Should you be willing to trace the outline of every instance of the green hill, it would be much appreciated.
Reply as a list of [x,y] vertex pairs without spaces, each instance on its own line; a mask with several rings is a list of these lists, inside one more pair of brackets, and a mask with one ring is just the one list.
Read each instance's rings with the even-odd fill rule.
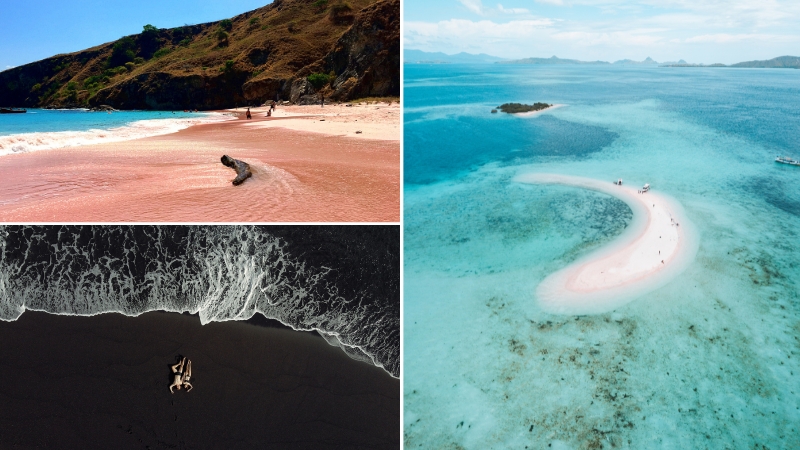
[[[279,98],[299,103],[316,102],[319,94],[336,101],[369,96],[399,96],[400,41],[399,36],[400,10],[398,0],[276,0],[267,6],[216,22],[166,29],[145,25],[141,33],[78,52],[56,56],[0,72],[0,105],[35,107],[86,107],[108,105],[121,109],[216,109],[248,104],[258,104]],[[311,78],[317,83],[316,88],[307,80],[311,74],[320,74]]]
[[767,60],[751,61],[743,62],[731,65],[730,67],[761,68],[800,68],[800,57],[792,56],[783,56]]

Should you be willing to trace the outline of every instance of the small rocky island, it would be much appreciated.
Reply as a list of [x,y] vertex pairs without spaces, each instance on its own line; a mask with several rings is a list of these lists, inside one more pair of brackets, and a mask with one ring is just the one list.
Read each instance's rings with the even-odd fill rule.
[[[548,108],[554,105],[538,102],[531,105],[516,103],[507,103],[496,107],[503,112],[511,114],[516,113],[523,113],[527,112],[540,111]],[[495,113],[496,109],[491,111]]]

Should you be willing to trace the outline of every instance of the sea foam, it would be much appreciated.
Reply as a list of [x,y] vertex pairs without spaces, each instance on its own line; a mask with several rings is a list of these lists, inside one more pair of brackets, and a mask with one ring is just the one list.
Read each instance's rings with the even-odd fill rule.
[[383,368],[396,378],[399,374],[399,318],[391,307],[383,307],[388,299],[373,299],[364,290],[345,297],[328,275],[336,271],[335,267],[312,267],[288,254],[282,240],[270,234],[268,229],[249,226],[96,226],[1,226],[0,232],[0,320],[14,321],[26,310],[44,311],[52,314],[89,316],[111,312],[132,316],[155,310],[198,314],[202,324],[219,321],[245,320],[259,313],[298,330],[316,330],[330,343],[339,347],[350,356]]
[[230,116],[213,113],[204,113],[202,117],[192,118],[135,120],[124,126],[107,129],[99,129],[60,131],[30,132],[0,136],[0,156],[11,154],[51,149],[118,142],[173,133],[197,124],[210,123],[232,120]]

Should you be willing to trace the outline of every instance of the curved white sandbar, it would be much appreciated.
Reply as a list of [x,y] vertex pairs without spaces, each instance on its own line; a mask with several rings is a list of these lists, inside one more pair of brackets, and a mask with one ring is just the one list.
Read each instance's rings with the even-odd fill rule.
[[620,236],[603,248],[546,277],[537,288],[536,295],[542,308],[548,312],[562,314],[594,314],[607,312],[617,308],[644,294],[664,285],[684,270],[694,258],[697,250],[697,242],[693,227],[676,201],[651,191],[643,194],[638,194],[636,188],[616,185],[609,181],[601,181],[585,178],[552,174],[524,174],[516,177],[513,181],[535,184],[558,184],[589,189],[609,194],[625,202],[633,212],[633,221]]

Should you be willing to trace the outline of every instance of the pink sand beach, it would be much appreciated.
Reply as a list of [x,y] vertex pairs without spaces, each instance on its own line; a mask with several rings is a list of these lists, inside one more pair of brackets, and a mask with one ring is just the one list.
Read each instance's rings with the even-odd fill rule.
[[[252,110],[253,120],[244,120],[244,109],[239,109],[240,120],[195,125],[175,133],[121,142],[38,151],[0,156],[0,221],[9,222],[398,222],[400,217],[400,106],[381,103],[373,104],[279,107],[273,117],[266,117],[266,108]],[[219,162],[223,154],[250,163],[254,176],[238,187],[230,185],[236,173]]]

